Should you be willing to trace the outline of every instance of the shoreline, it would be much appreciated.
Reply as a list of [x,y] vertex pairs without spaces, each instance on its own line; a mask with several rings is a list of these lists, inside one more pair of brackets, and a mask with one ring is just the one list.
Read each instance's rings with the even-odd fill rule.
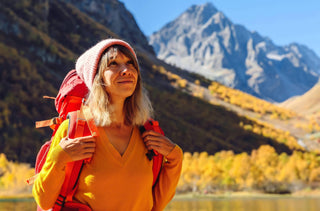
[[223,199],[242,198],[279,198],[279,197],[283,198],[287,197],[288,198],[306,198],[304,197],[312,198],[314,197],[319,198],[320,196],[320,190],[314,190],[316,191],[310,190],[302,190],[304,191],[299,191],[294,193],[288,194],[272,194],[257,192],[229,192],[213,194],[193,193],[179,193],[175,194],[173,200],[181,200],[202,199]]

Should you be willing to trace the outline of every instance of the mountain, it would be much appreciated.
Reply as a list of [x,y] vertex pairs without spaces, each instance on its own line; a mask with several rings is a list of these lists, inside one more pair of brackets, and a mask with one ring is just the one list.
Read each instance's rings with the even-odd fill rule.
[[217,10],[210,2],[203,5],[191,7],[177,18],[166,25],[157,32],[153,33],[149,38],[149,42],[154,48],[158,58],[183,69],[200,74],[208,78],[272,102],[281,102],[293,96],[302,94],[309,90],[318,81],[320,70],[320,58],[311,50],[304,46],[295,43],[283,47],[275,45],[271,40],[262,36],[256,32],[250,32],[243,26],[237,24],[233,24],[222,12]]
[[122,36],[116,33],[118,26],[125,26],[128,21],[135,22],[132,15],[117,1],[91,1],[101,3],[100,7],[122,11],[125,17],[115,18],[115,23],[107,26],[95,20],[93,16],[98,14],[83,12],[77,3],[81,4],[88,1],[84,0],[74,2],[62,0],[23,0],[19,1],[3,1],[0,10],[0,130],[0,153],[6,153],[7,159],[34,164],[37,152],[42,144],[51,137],[51,129],[34,129],[34,122],[55,117],[56,113],[53,101],[42,99],[43,95],[55,96],[62,81],[67,72],[74,68],[75,61],[80,54],[100,40],[111,37],[133,40],[133,46],[137,51],[143,79],[153,104],[155,112],[155,117],[160,123],[167,136],[182,147],[185,152],[206,151],[210,154],[223,150],[231,150],[237,153],[246,152],[250,153],[262,145],[272,145],[278,153],[283,152],[290,154],[293,150],[287,143],[279,141],[275,138],[254,132],[253,125],[263,129],[263,125],[251,119],[241,116],[220,105],[215,105],[191,95],[185,90],[173,85],[178,80],[187,80],[192,82],[199,77],[168,64],[156,58],[143,36],[136,37],[129,34],[143,35],[138,27],[133,27],[130,32],[122,32]]

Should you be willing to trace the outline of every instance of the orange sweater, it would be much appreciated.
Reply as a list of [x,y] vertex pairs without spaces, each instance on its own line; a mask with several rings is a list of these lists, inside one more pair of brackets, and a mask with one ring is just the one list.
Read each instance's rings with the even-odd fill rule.
[[[149,161],[146,156],[147,150],[142,140],[137,126],[133,131],[129,144],[124,154],[121,156],[108,140],[106,134],[102,128],[98,128],[99,136],[96,140],[96,151],[90,163],[85,165],[80,175],[79,182],[79,186],[73,200],[87,205],[95,211],[104,210],[113,210],[122,211],[135,210],[140,211],[163,210],[174,195],[176,186],[180,176],[183,155],[182,151],[178,146],[166,157],[167,161],[164,165],[155,188],[152,190],[153,175],[152,170],[152,161]],[[64,169],[66,164],[70,159],[69,155],[60,147],[59,143],[61,139],[67,135],[68,121],[65,121],[59,128],[54,138],[45,164],[34,184],[33,190],[33,194],[37,203],[44,209],[48,209],[52,207],[60,191],[65,175]]]

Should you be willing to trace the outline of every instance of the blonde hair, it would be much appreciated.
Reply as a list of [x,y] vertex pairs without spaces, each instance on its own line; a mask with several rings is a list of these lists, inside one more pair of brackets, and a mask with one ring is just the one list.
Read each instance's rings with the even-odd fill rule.
[[111,115],[113,110],[110,104],[109,96],[105,88],[102,76],[104,71],[108,65],[109,61],[114,59],[118,55],[119,51],[129,58],[134,62],[134,66],[138,72],[138,78],[137,82],[136,87],[133,94],[125,99],[123,110],[124,114],[124,123],[127,125],[143,125],[151,116],[153,112],[153,108],[145,90],[142,85],[140,70],[136,57],[132,54],[130,50],[123,46],[119,45],[114,45],[106,49],[106,51],[101,57],[98,68],[98,71],[94,79],[92,88],[87,99],[86,103],[91,109],[92,114],[95,120],[96,125],[101,127],[110,125],[112,121]]

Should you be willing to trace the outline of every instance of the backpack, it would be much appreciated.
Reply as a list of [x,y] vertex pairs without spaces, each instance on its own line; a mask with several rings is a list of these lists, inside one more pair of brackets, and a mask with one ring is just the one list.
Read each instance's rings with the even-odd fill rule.
[[[92,119],[85,117],[89,115],[88,108],[83,105],[83,100],[88,93],[88,89],[84,82],[77,74],[75,70],[71,70],[66,76],[61,85],[57,96],[55,99],[55,107],[60,116],[47,120],[36,122],[36,128],[49,126],[53,131],[51,138],[51,140],[43,144],[37,155],[35,167],[35,176],[27,180],[27,184],[32,184],[38,174],[41,170],[44,164],[53,138],[61,123],[68,118],[69,120],[68,137],[73,138],[91,135],[96,137],[98,134],[95,125]],[[66,176],[58,197],[52,210],[55,211],[59,211],[65,207],[76,210],[90,210],[90,208],[85,205],[77,203],[73,203],[72,199],[77,189],[78,181],[80,173],[84,164],[91,161],[90,159],[86,159],[68,163],[66,167]],[[155,186],[163,163],[163,156],[154,150],[150,150],[146,155],[149,160],[153,160],[153,187]],[[153,130],[159,133],[164,134],[157,121],[150,119],[140,129],[141,134],[146,130]],[[43,210],[38,206],[37,211]]]

